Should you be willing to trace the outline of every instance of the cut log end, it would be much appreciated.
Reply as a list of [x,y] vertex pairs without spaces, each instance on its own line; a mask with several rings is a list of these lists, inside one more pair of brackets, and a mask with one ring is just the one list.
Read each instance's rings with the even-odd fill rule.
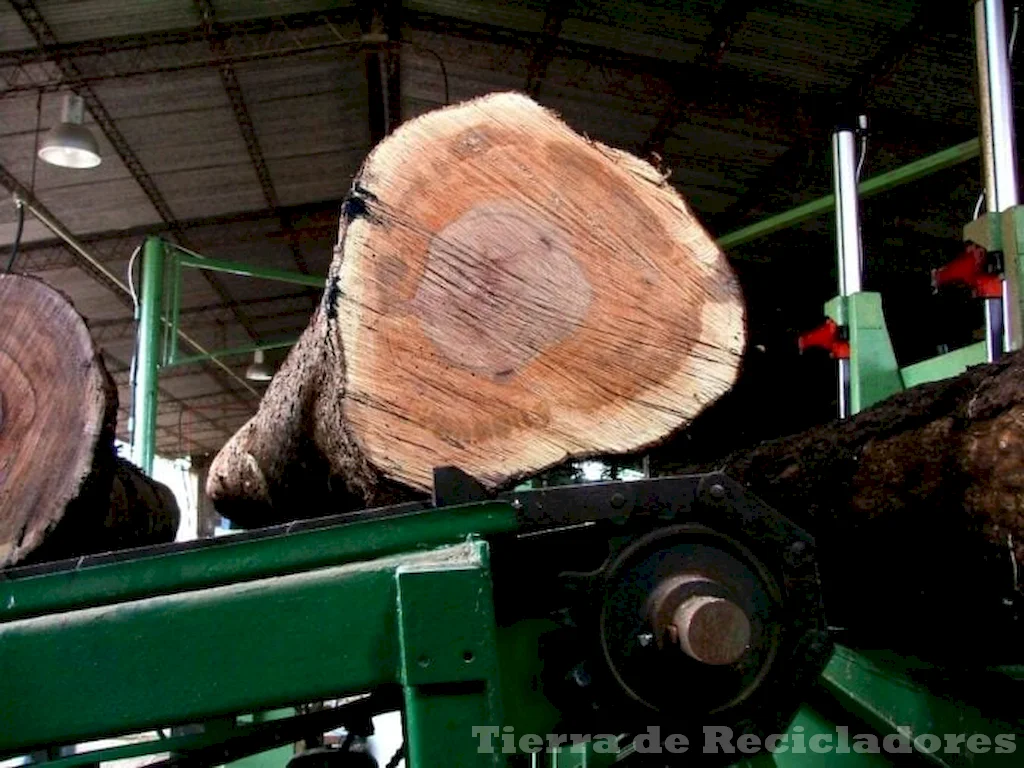
[[[311,323],[307,342],[294,349],[255,417],[226,447],[212,468],[209,492],[226,507],[246,497],[285,513],[284,489],[299,453],[328,467],[332,485],[368,502],[380,502],[379,488],[428,491],[435,466],[456,466],[493,488],[576,457],[631,452],[658,441],[685,424],[732,385],[739,365],[745,334],[742,296],[724,257],[679,196],[649,164],[581,137],[524,95],[498,94],[425,115],[404,125],[376,148],[363,166],[343,213],[342,230],[323,305]],[[267,489],[253,491],[254,461]]]
[[408,124],[374,151],[361,172],[367,214],[350,223],[340,254],[338,323],[347,362],[346,418],[370,462],[409,487],[427,489],[434,466],[457,465],[489,485],[498,485],[578,456],[629,452],[660,440],[732,386],[743,345],[743,307],[736,281],[720,252],[678,195],[643,161],[583,139],[547,111],[521,95],[501,94],[432,113]]
[[22,275],[0,274],[0,343],[0,565],[17,562],[42,543],[48,531],[60,521],[68,504],[89,487],[92,476],[109,472],[113,453],[104,465],[103,448],[112,442],[116,417],[116,392],[83,321],[63,295],[40,280]]
[[175,499],[166,487],[144,476],[136,467],[116,456],[114,445],[118,394],[83,320],[63,294],[35,278],[21,275],[0,274],[0,567],[56,559],[174,540],[179,514]]

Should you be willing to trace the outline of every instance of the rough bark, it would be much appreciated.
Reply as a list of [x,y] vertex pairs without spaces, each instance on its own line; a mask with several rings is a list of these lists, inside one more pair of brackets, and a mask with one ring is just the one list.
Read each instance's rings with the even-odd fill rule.
[[501,94],[425,115],[403,126],[375,149],[362,168],[344,209],[339,240],[323,301],[305,334],[273,381],[257,414],[215,458],[206,488],[224,515],[248,525],[385,503],[429,490],[434,467],[456,465],[492,488],[576,457],[633,451],[658,442],[689,421],[733,384],[744,344],[744,309],[738,285],[722,254],[666,180],[646,162],[585,139],[523,95]]
[[959,377],[918,387],[891,398],[843,422],[836,422],[736,452],[712,465],[684,466],[672,461],[672,446],[668,444],[651,459],[659,475],[719,468],[818,537],[832,623],[888,647],[896,636],[911,637],[914,649],[937,646],[953,653],[980,644],[993,653],[1019,644],[1024,552],[1024,354],[1017,353],[996,364],[974,367]]
[[[32,560],[53,559],[174,539],[178,509],[167,488],[144,477],[133,466],[117,458],[113,446],[117,412],[117,392],[85,324],[64,295],[36,278],[20,275],[0,275],[0,567]],[[147,488],[144,494],[123,489]]]

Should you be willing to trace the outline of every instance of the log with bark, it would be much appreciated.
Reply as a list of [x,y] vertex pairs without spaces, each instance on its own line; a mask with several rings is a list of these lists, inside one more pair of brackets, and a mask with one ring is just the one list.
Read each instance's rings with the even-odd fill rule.
[[22,275],[0,274],[0,567],[31,561],[59,558],[173,540],[179,512],[170,491],[115,455],[114,442],[117,412],[117,391],[83,320],[63,294],[37,279]]
[[796,435],[766,442],[704,465],[685,465],[673,460],[674,446],[669,442],[651,456],[651,466],[660,475],[720,469],[817,536],[831,622],[857,638],[857,643],[892,647],[900,636],[916,654],[936,649],[969,662],[965,652],[1019,657],[1024,599],[1024,353],[1016,353],[997,363],[975,367],[958,377],[918,387],[892,397],[846,421],[826,424]]
[[744,308],[738,284],[723,255],[664,176],[648,163],[580,136],[524,95],[498,94],[424,115],[404,125],[377,147],[360,170],[342,214],[341,229],[322,304],[270,386],[257,413],[222,450],[211,467],[207,488],[222,514],[247,526],[392,502],[429,491],[434,467],[457,466],[493,489],[575,457],[628,452],[656,443],[688,422],[734,383],[744,343]]

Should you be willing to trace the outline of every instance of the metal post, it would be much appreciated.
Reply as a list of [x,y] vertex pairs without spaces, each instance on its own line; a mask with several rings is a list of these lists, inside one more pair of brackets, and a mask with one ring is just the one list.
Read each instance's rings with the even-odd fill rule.
[[164,246],[160,238],[148,237],[144,244],[142,258],[142,282],[133,392],[133,418],[132,441],[134,462],[147,474],[152,473],[155,452],[161,329],[161,310],[163,302]]
[[[856,134],[850,128],[838,128],[833,135],[833,159],[839,286],[840,296],[846,297],[862,291],[862,253],[857,186]],[[850,360],[840,358],[838,362],[839,374],[839,418],[847,418],[850,414]]]
[[[985,180],[987,211],[991,214],[1000,214],[1018,205],[1019,200],[1012,98],[1012,80],[1010,70],[1003,0],[976,0],[974,8],[981,116],[982,167]],[[1024,340],[1021,305],[1021,265],[1016,256],[1016,247],[1004,247],[1006,257],[1002,307],[1003,323],[1003,344],[1006,350],[1020,349]],[[989,328],[993,328],[995,319],[991,316],[995,309],[991,301],[986,301],[986,312]]]
[[[865,198],[887,192],[900,186],[912,183],[931,175],[953,167],[978,157],[980,152],[978,139],[973,139],[919,159],[899,168],[880,174],[865,181],[859,185],[860,197]],[[726,234],[719,239],[718,245],[726,250],[740,246],[833,211],[835,206],[835,195],[829,194]]]

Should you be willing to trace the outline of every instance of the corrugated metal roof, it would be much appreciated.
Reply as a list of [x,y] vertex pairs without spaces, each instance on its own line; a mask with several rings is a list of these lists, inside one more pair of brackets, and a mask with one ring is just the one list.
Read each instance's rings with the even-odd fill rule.
[[542,28],[547,4],[545,0],[405,0],[404,7],[412,11],[427,12],[441,16],[524,32],[539,32]]
[[143,3],[127,3],[116,0],[36,0],[36,5],[60,42],[73,42],[104,37],[143,34],[158,31],[185,28],[196,25],[199,20],[196,6],[187,0],[147,0]]
[[35,45],[35,41],[31,34],[21,21],[16,11],[6,4],[0,8],[0,51],[11,51],[30,48]]
[[216,12],[218,20],[226,22],[262,18],[271,15],[281,15],[303,13],[314,11],[330,11],[355,4],[346,0],[213,0],[212,4]]
[[609,0],[597,0],[583,5],[572,6],[562,26],[562,36],[568,40],[676,62],[691,62],[696,58],[706,37],[711,33],[714,17],[725,4],[724,0],[693,0],[689,2],[674,0],[661,0],[641,6]]
[[918,3],[845,2],[840,4],[803,0],[787,0],[751,11],[731,42],[724,58],[726,64],[750,73],[757,80],[775,81],[808,93],[844,88],[859,75],[864,63],[874,58],[894,34],[913,17]]

